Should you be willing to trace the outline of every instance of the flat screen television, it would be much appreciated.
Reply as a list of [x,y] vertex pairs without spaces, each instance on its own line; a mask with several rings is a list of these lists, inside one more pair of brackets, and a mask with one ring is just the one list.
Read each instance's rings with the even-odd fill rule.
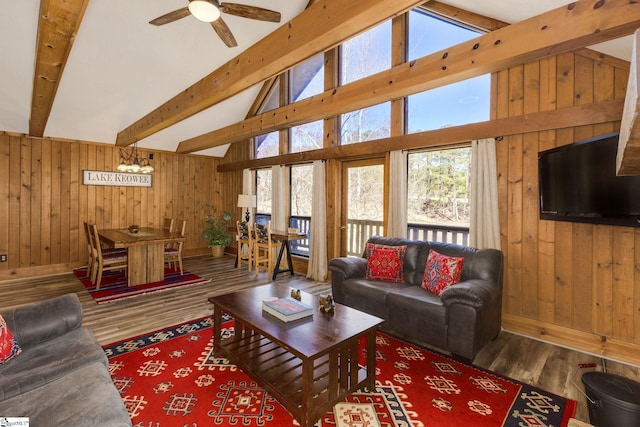
[[619,133],[611,133],[540,152],[539,161],[540,219],[640,227],[640,176],[616,176],[616,161]]

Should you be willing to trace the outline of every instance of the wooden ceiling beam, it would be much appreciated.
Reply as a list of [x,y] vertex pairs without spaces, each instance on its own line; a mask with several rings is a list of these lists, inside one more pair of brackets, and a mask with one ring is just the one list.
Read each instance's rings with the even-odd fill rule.
[[289,127],[327,118],[460,81],[561,53],[578,49],[589,45],[630,34],[640,26],[640,3],[625,0],[582,0],[478,37],[472,40],[395,67],[349,84],[225,127],[181,142],[176,151],[180,153],[189,153],[221,145],[243,141],[249,138]]
[[299,15],[225,64],[168,101],[118,133],[116,145],[126,146],[183,120],[241,92],[246,89],[273,77],[315,55],[331,48],[366,29],[400,14],[424,2],[424,0],[351,0],[347,1],[319,0]]
[[267,167],[277,165],[287,165],[307,163],[317,160],[355,158],[361,156],[382,155],[390,151],[441,147],[482,138],[488,138],[559,129],[577,126],[618,121],[622,118],[623,100],[617,99],[591,104],[580,105],[557,110],[553,110],[476,123],[433,130],[359,143],[288,154],[266,158],[221,164],[217,168],[217,172],[224,172]]
[[41,0],[40,6],[34,77],[29,128],[29,135],[37,137],[43,136],[59,84],[78,30],[82,21],[89,0]]

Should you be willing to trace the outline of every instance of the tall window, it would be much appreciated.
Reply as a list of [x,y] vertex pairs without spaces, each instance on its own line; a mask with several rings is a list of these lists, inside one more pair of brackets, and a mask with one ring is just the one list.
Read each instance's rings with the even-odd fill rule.
[[[407,100],[407,133],[412,133],[489,120],[490,98],[490,75],[484,75],[470,79],[409,96]],[[409,15],[408,59],[412,60],[478,37],[479,33],[456,24],[432,16],[419,9],[413,9]]]
[[[275,131],[254,138],[255,146],[255,158],[265,158],[279,155],[279,131]],[[278,108],[280,106],[279,95],[279,79],[276,79],[263,104],[258,111],[259,114]]]
[[[343,43],[340,50],[341,55],[340,70],[340,83],[344,85],[382,71],[391,67],[391,21],[387,21]],[[389,102],[340,115],[341,133],[341,145],[373,140],[388,137],[390,133],[390,104]]]
[[293,153],[306,151],[323,148],[323,120],[313,122],[304,124],[299,126],[290,127],[290,147],[289,152]]
[[380,139],[390,136],[390,103],[388,102],[341,115],[341,143],[343,145]]
[[458,24],[435,17],[418,8],[409,11],[408,61],[410,61],[433,53],[438,51],[472,39],[481,35],[479,32],[466,28]]
[[436,240],[462,244],[469,231],[458,230],[465,235],[460,235],[460,239],[451,236],[437,237],[425,234],[437,229],[444,230],[451,228],[468,229],[470,221],[470,167],[471,147],[466,147],[410,153],[408,157],[408,183],[407,188],[408,194],[407,201],[409,232],[409,238],[429,240]]
[[343,43],[340,49],[341,66],[340,73],[340,84],[344,85],[382,71],[391,67],[391,21],[389,20]]
[[[324,54],[319,54],[312,58],[297,66],[290,71],[289,87],[291,103],[304,99],[323,92],[324,86]],[[323,121],[321,120],[292,127],[289,134],[289,152],[299,152],[322,148],[323,144]]]
[[279,153],[279,132],[275,131],[268,134],[262,135],[255,137],[256,154],[256,158],[263,158],[277,156]]
[[[291,187],[290,196],[290,217],[289,226],[308,234],[310,231],[310,227],[312,211],[312,206],[313,170],[313,166],[309,164],[303,165],[295,165],[290,168]],[[309,239],[291,241],[291,253],[300,256],[309,256]]]
[[290,99],[292,103],[323,92],[324,88],[324,54],[320,54],[291,69],[290,74]]
[[271,204],[272,198],[272,172],[270,168],[268,169],[262,169],[256,170],[256,189],[257,203],[256,212],[258,216],[262,215],[266,215],[270,216],[272,212]]
[[291,215],[294,216],[310,217],[312,210],[312,195],[313,169],[312,165],[295,165],[290,168],[291,174]]

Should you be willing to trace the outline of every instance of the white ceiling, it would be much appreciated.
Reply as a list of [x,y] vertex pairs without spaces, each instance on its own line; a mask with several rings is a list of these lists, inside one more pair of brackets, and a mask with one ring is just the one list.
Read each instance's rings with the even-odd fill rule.
[[[115,143],[117,133],[234,57],[251,45],[303,11],[309,0],[240,0],[236,1],[278,11],[283,15],[280,24],[255,21],[228,15],[222,15],[239,43],[237,48],[227,48],[209,25],[189,16],[165,26],[156,27],[148,24],[150,20],[187,4],[187,0],[92,0],[88,6],[62,77],[45,132],[45,136],[107,143]],[[28,134],[35,58],[39,0],[0,0],[0,130]],[[174,152],[179,142],[243,120],[260,88],[254,87],[222,103],[140,141],[139,146]],[[445,3],[510,23],[516,22],[566,4],[567,0],[446,0]],[[630,60],[631,36],[595,48],[625,60]],[[221,156],[226,152],[227,145],[199,152],[206,155]]]

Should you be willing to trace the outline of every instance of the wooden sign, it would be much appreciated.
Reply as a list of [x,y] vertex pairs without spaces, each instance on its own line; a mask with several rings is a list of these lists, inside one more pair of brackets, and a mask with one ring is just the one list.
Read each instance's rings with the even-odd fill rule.
[[152,187],[152,175],[148,174],[127,173],[104,171],[83,170],[83,185],[110,186],[143,187]]

